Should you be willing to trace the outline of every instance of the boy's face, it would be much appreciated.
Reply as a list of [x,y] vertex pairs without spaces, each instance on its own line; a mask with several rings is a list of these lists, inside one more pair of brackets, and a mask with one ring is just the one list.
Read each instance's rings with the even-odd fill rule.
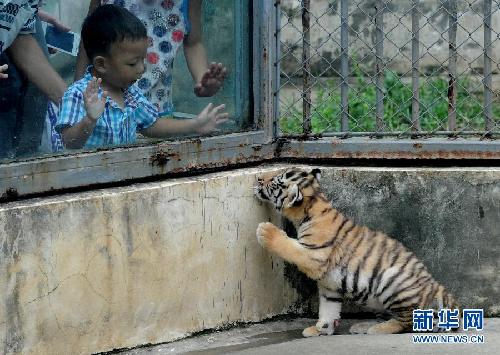
[[108,55],[104,57],[104,60],[102,68],[98,70],[102,76],[103,81],[110,86],[121,89],[126,89],[134,83],[141,77],[145,70],[144,61],[146,57],[148,45],[147,39],[133,40],[126,40],[112,44]]

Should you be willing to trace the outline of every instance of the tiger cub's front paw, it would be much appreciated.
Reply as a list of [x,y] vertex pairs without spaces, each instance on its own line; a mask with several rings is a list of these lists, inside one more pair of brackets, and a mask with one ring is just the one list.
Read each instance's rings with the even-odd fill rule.
[[325,321],[319,320],[315,326],[312,326],[307,328],[303,330],[302,335],[305,337],[311,337],[323,335],[330,335],[334,334],[335,329],[337,329],[340,325],[340,319],[336,319],[333,321]]
[[334,333],[335,329],[339,327],[340,325],[340,319],[336,319],[332,321],[325,321],[319,320],[316,325],[317,330],[323,335],[331,335]]
[[273,224],[269,222],[263,222],[258,225],[256,234],[259,244],[265,248],[268,249],[272,248],[272,244],[273,240],[280,236],[283,232]]

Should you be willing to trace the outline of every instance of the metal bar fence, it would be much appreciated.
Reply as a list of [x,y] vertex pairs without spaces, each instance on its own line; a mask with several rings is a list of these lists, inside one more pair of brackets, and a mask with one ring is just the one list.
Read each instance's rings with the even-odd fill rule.
[[334,2],[323,0],[312,1],[280,0],[279,39],[281,54],[278,60],[280,68],[280,85],[277,93],[280,113],[278,121],[282,135],[301,135],[318,134],[336,137],[364,136],[371,137],[465,137],[498,138],[500,128],[500,0],[342,0]]
[[348,43],[348,0],[341,0],[341,131],[346,133],[349,129],[348,114],[348,80],[349,70]]
[[310,69],[310,0],[302,0],[302,19],[303,41],[303,54],[302,56],[303,70],[302,74],[303,78],[303,117],[303,133],[311,133],[311,87],[310,78],[311,78]]
[[375,46],[376,50],[376,132],[383,132],[383,122],[384,110],[383,106],[384,94],[383,88],[384,74],[384,60],[383,56],[384,34],[384,13],[386,5],[385,1],[381,1],[375,5],[376,13],[375,23],[376,27],[376,42]]
[[448,29],[449,51],[449,55],[448,72],[449,76],[448,95],[448,128],[451,132],[456,130],[456,113],[457,87],[456,83],[457,75],[457,50],[456,46],[457,24],[457,15],[456,2],[451,0],[448,4],[449,17],[448,15]]
[[484,0],[484,105],[485,127],[488,132],[492,130],[493,123],[492,104],[492,42],[491,38],[492,32],[491,16],[492,4],[492,0]]
[[420,20],[419,15],[420,15],[418,7],[419,3],[419,0],[412,0],[412,9],[411,13],[412,23],[412,52],[411,50],[412,58],[412,106],[411,104],[412,111],[411,120],[412,124],[411,127],[413,132],[420,131],[420,122],[419,115],[420,111],[419,90],[419,85],[420,73],[419,68],[420,52],[420,43],[419,34],[420,30],[419,25]]

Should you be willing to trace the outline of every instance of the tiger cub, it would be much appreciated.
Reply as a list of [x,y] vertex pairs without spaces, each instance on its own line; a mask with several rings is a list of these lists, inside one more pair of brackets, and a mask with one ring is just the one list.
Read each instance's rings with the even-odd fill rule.
[[318,168],[307,171],[291,168],[282,173],[259,177],[254,189],[255,195],[262,200],[270,202],[282,215],[293,223],[297,231],[297,239],[289,238],[283,230],[268,222],[260,223],[256,231],[258,242],[266,249],[295,265],[310,278],[317,281],[319,293],[319,319],[315,326],[307,327],[302,334],[307,337],[324,334],[331,335],[339,324],[342,300],[347,299],[376,310],[387,311],[392,318],[382,323],[369,326],[365,329],[359,324],[351,327],[351,333],[390,334],[412,330],[412,310],[417,309],[439,309],[444,308],[457,309],[458,305],[454,299],[431,275],[421,261],[400,243],[381,232],[372,231],[366,227],[357,225],[334,208],[321,191],[319,186],[320,172]]

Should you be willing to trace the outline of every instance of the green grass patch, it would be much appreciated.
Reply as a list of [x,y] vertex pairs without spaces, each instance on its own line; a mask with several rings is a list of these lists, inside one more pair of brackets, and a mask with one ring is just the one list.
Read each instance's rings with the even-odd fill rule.
[[[412,92],[410,83],[405,83],[400,76],[390,71],[386,71],[384,79],[384,113],[383,122],[385,131],[408,131],[411,126],[411,110]],[[448,109],[448,82],[445,78],[434,77],[421,78],[419,92],[421,129],[425,131],[447,131]],[[355,132],[372,132],[376,130],[375,124],[376,86],[354,70],[355,83],[349,87],[349,130]],[[336,132],[340,131],[341,111],[341,104],[340,87],[331,79],[319,91],[311,109],[312,133]],[[484,120],[482,111],[483,99],[481,94],[476,93],[478,83],[474,84],[470,79],[464,77],[457,80],[457,125],[458,129],[474,131],[484,131]],[[284,134],[302,134],[302,109],[285,102],[282,107],[283,115],[280,120],[280,128]],[[493,116],[497,121],[500,116],[500,102],[493,102]]]

